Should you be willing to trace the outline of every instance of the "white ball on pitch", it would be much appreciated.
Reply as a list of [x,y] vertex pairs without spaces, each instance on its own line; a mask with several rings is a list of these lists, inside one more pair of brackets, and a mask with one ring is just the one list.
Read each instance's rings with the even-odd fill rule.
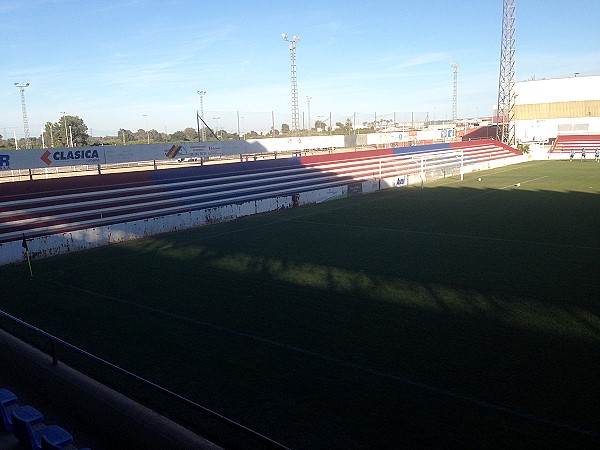
[[478,178],[478,182],[481,182],[481,178]]

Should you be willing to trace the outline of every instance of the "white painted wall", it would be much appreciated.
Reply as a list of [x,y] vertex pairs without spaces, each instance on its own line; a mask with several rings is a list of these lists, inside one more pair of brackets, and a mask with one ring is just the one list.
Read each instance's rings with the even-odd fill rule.
[[600,134],[600,117],[582,117],[580,118],[566,118],[530,120],[519,120],[515,121],[515,135],[518,141],[522,143],[539,142],[546,142],[551,138],[555,138],[560,134]]

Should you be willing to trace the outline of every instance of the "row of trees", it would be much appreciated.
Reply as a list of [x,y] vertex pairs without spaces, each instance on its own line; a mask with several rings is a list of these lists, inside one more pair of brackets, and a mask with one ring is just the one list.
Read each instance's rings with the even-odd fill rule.
[[30,137],[29,142],[24,138],[19,139],[15,142],[14,138],[7,139],[3,136],[0,136],[0,148],[16,148],[20,149],[48,147],[77,147],[91,145],[90,135],[88,133],[88,128],[82,119],[77,116],[66,115],[61,117],[56,123],[48,122],[44,125],[44,130],[41,135]]
[[[24,148],[73,147],[104,145],[121,145],[199,141],[198,129],[189,127],[171,134],[160,132],[154,129],[149,130],[139,129],[135,132],[127,129],[120,129],[116,136],[107,136],[101,137],[88,135],[88,127],[80,117],[71,115],[64,115],[55,122],[46,122],[43,134],[36,137],[31,137],[28,144],[23,137],[16,142],[14,138],[7,139],[0,135],[0,148]],[[267,133],[251,131],[242,135],[222,129],[218,130],[211,130],[207,128],[201,131],[200,137],[204,134],[206,141],[252,139],[256,139],[272,137],[285,137],[293,135],[289,124],[283,123],[280,130],[274,128]],[[314,128],[301,130],[296,133],[302,135],[336,134],[367,133],[375,131],[375,124],[364,122],[362,128],[355,130],[351,120],[347,119],[345,123],[337,122],[334,127],[330,127],[325,121],[319,120],[315,121]]]

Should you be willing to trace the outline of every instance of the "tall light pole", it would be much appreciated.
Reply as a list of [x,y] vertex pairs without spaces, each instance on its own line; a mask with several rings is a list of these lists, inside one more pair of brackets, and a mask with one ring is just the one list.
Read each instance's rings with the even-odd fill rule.
[[63,118],[65,130],[66,146],[67,147],[69,147],[69,142],[68,135],[66,118],[65,114],[66,114],[65,112],[61,112]]
[[504,0],[503,9],[501,52],[498,98],[497,115],[498,113],[497,126],[497,140],[509,145],[515,145],[516,141],[515,136],[515,125],[514,121],[515,107],[515,99],[516,95],[514,91],[515,75],[515,0]]
[[217,137],[219,136],[219,124],[218,122],[220,118],[221,120],[221,117],[213,117],[213,120],[216,120],[216,131],[215,129]]
[[144,114],[143,117],[145,117],[146,121],[146,127],[147,139],[147,143],[150,144],[149,132],[148,125],[148,118],[147,114]]
[[451,66],[453,69],[453,84],[452,107],[452,119],[455,123],[456,122],[457,116],[457,82],[458,68],[458,64],[455,62],[451,62]]
[[287,34],[283,33],[281,36],[283,40],[290,43],[289,47],[290,51],[291,67],[291,88],[292,110],[292,129],[295,135],[297,133],[299,126],[298,99],[297,81],[296,60],[296,43],[300,41],[300,38],[295,34],[290,40]]
[[[206,91],[197,90],[197,94],[199,95],[200,99],[200,116],[203,121],[204,121],[204,109],[203,102],[204,96],[206,93]],[[202,141],[205,142],[206,140],[206,130],[203,122],[203,125],[201,131]]]
[[21,100],[22,108],[23,122],[25,138],[25,148],[27,149],[31,148],[30,143],[30,134],[28,121],[25,100],[25,94],[24,89],[30,85],[30,83],[25,83],[27,84],[22,85],[18,83],[13,83],[20,91]]
[[310,104],[312,97],[308,96],[307,97],[307,102],[308,108],[307,106],[308,124],[308,130],[310,136],[311,128],[311,121],[310,108]]

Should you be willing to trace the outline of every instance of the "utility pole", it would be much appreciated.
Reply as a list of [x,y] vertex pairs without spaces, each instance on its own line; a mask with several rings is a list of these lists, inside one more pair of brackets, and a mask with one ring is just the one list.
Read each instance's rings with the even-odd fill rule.
[[[219,122],[218,122],[221,117],[213,117],[213,120],[216,120],[216,128],[215,133],[216,131],[215,137],[220,140],[219,135]],[[221,136],[222,138],[222,133]]]
[[149,132],[148,123],[148,118],[147,114],[144,114],[143,117],[145,117],[146,121],[146,128],[147,140],[147,144],[150,144]]
[[69,147],[69,142],[67,129],[67,125],[66,116],[65,117],[66,112],[61,112],[63,119],[64,123],[65,135],[65,147]]
[[23,85],[17,83],[13,83],[20,91],[21,100],[22,108],[23,121],[25,140],[25,148],[27,149],[31,148],[30,139],[30,133],[27,115],[25,99],[25,88],[31,84],[27,83]]
[[311,124],[311,117],[310,108],[310,104],[312,97],[308,96],[307,97],[307,102],[308,106],[307,110],[308,120],[308,133],[310,136],[312,127]]
[[452,119],[455,123],[456,122],[457,116],[457,83],[458,65],[456,62],[452,62],[451,65],[453,69],[453,85],[452,108]]
[[504,0],[503,11],[501,53],[499,83],[497,113],[498,117],[497,122],[497,139],[505,144],[515,146],[515,140],[514,117],[515,95],[514,91],[515,77],[515,0]]
[[294,135],[297,134],[299,127],[298,98],[297,80],[296,57],[296,43],[300,41],[300,39],[296,34],[290,39],[288,39],[288,35],[284,33],[281,36],[283,40],[290,43],[289,47],[290,51],[291,67],[291,88],[292,110],[292,131]]

